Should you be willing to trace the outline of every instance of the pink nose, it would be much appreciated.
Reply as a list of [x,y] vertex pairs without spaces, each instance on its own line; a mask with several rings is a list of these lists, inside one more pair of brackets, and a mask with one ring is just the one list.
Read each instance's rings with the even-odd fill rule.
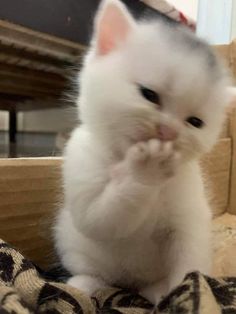
[[176,139],[178,135],[178,132],[172,128],[168,126],[164,125],[159,125],[158,130],[158,139],[162,140],[163,141],[171,141]]

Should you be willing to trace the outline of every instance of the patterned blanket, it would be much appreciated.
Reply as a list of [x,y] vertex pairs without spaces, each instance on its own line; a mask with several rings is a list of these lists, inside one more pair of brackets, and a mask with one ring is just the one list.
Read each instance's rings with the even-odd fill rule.
[[227,314],[231,314],[236,313],[236,278],[229,278],[215,279],[204,276],[199,273],[194,273],[188,274],[180,286],[178,287],[162,300],[157,309],[153,309],[153,306],[142,297],[130,291],[113,288],[103,290],[96,293],[92,299],[82,293],[78,290],[65,284],[56,278],[54,281],[50,280],[50,274],[47,274],[21,255],[18,251],[3,241],[0,241],[0,314],[15,314],[44,313],[53,314],[66,313],[71,314],[75,313],[84,314],[145,314],[149,313],[186,314],[218,314],[222,313]]

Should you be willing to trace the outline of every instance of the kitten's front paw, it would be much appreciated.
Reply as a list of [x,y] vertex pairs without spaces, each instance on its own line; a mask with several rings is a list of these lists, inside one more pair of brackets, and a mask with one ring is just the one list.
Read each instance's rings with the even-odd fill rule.
[[156,139],[152,139],[146,142],[140,142],[132,146],[128,151],[127,156],[128,162],[133,172],[143,179],[151,178],[155,180],[159,178],[159,179],[166,178],[173,176],[175,172],[176,166],[180,157],[178,152],[176,152],[173,146],[173,142],[162,142]]
[[78,275],[70,278],[67,282],[67,284],[71,286],[80,290],[90,296],[91,296],[98,290],[106,287],[106,285],[103,280],[99,279],[99,278],[86,275]]

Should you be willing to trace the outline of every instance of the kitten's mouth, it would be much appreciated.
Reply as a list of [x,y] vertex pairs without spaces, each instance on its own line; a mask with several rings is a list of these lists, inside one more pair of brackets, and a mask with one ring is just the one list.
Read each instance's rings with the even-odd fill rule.
[[151,139],[156,138],[157,138],[157,130],[155,126],[147,125],[149,126],[146,125],[142,126],[141,126],[134,128],[134,132],[129,136],[132,143],[135,144],[139,142],[145,142]]
[[174,142],[174,143],[178,142],[179,134],[176,130],[166,125],[160,124],[161,125],[150,126],[148,127],[138,128],[134,131],[136,132],[130,136],[132,143],[143,142],[147,141],[151,139],[158,139],[163,142],[168,142],[166,141]]
[[128,137],[126,132],[126,138],[129,141],[128,146],[137,144],[139,142],[146,142],[152,139],[157,139],[164,143],[167,142],[171,142],[175,151],[181,154],[182,158],[188,160],[196,158],[200,155],[201,148],[197,142],[190,138],[186,138],[175,126],[168,126],[170,125],[163,122],[159,123],[155,121],[149,119],[143,120],[138,120],[134,123],[132,129],[131,127],[132,132],[130,132]]
[[139,142],[145,142],[155,138],[158,138],[154,135],[150,134],[146,133],[146,135],[144,132],[143,134],[139,134],[131,138],[132,142],[135,144]]

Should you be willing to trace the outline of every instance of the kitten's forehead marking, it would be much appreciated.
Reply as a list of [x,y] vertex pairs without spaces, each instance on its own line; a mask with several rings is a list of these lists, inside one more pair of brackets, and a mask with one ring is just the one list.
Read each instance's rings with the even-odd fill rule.
[[184,42],[185,45],[189,46],[190,49],[196,53],[204,54],[206,58],[207,64],[212,68],[217,68],[217,62],[216,57],[208,45],[203,41],[198,38],[194,35],[189,32],[190,31],[184,31],[186,32],[182,32],[182,38]]
[[209,71],[211,71],[211,75],[213,79],[218,79],[221,75],[221,68],[218,63],[216,55],[208,44],[204,40],[199,38],[191,31],[182,25],[173,24],[171,23],[167,23],[159,19],[156,23],[157,27],[162,27],[163,33],[166,32],[166,41],[169,41],[169,45],[177,47],[175,49],[179,48],[183,51],[185,50],[189,54],[190,58],[192,56],[199,58],[203,58],[205,61],[205,65],[209,67]]

